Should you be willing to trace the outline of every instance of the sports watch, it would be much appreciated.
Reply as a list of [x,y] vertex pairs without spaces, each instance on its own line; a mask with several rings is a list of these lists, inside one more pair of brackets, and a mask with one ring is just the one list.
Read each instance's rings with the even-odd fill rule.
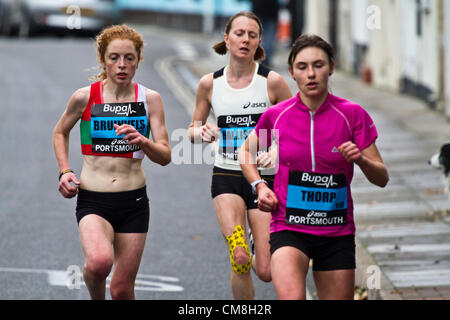
[[257,195],[256,188],[259,183],[266,183],[264,184],[268,185],[267,181],[266,181],[262,179],[260,180],[258,180],[251,183],[252,190],[253,194]]

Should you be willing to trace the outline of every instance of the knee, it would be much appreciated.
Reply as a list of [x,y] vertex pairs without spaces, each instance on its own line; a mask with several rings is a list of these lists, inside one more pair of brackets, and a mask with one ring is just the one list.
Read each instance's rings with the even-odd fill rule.
[[107,278],[111,270],[113,263],[113,258],[108,255],[99,254],[95,256],[86,260],[85,268],[85,272],[91,277],[95,279],[102,280]]
[[290,290],[286,289],[288,290],[279,290],[277,291],[277,295],[279,300],[306,300],[306,292],[299,290]]
[[132,283],[124,282],[112,281],[110,285],[110,289],[111,297],[114,300],[127,300],[134,299],[134,284]]
[[270,260],[264,261],[260,256],[256,256],[253,260],[253,268],[256,274],[260,280],[267,283],[272,281],[272,278],[270,264]]
[[243,228],[239,225],[237,225],[232,235],[227,237],[231,265],[234,272],[238,274],[245,274],[249,272],[252,264],[252,258],[249,251],[247,241],[246,243],[245,234]]
[[272,278],[271,275],[270,268],[264,269],[260,269],[256,268],[256,273],[258,277],[261,281],[266,282],[266,283],[271,282]]

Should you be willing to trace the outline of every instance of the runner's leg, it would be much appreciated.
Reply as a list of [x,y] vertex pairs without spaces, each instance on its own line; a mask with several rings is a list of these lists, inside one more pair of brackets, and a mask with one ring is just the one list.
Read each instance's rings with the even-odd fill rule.
[[277,295],[280,300],[306,300],[306,277],[309,266],[309,257],[299,250],[293,247],[286,246],[278,249],[272,254],[271,263],[272,281],[274,285]]
[[314,271],[313,273],[317,291],[320,300],[354,300],[354,294],[355,272],[352,268],[348,270],[320,271]]
[[85,263],[83,271],[83,277],[92,299],[105,299],[106,279],[110,272],[112,267],[114,258],[113,254],[112,245],[114,238],[114,232],[111,224],[101,217],[93,214],[91,214],[82,218],[79,224],[79,234],[81,243],[85,257]]
[[271,213],[263,212],[257,209],[248,210],[248,218],[250,227],[252,231],[255,247],[255,254],[253,258],[253,265],[256,273],[260,280],[267,282],[271,282],[270,259],[271,259],[269,238],[270,240],[270,229]]
[[[245,217],[246,207],[244,202],[241,197],[233,194],[221,194],[213,199],[213,201],[220,229],[225,238],[232,235],[237,225],[241,225],[245,232]],[[230,277],[231,285],[234,298],[238,300],[250,299],[254,299],[254,290],[253,283],[250,272],[243,274],[238,274],[232,270]],[[234,252],[234,259],[237,264],[244,264],[248,262],[250,258],[244,248],[238,246]]]
[[134,286],[136,277],[140,264],[145,244],[147,233],[116,233],[114,243],[114,267],[110,287],[110,291],[112,299],[135,299]]

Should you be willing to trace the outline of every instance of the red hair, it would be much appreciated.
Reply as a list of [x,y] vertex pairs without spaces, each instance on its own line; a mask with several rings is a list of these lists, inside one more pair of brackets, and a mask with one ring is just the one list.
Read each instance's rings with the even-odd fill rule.
[[[142,60],[143,51],[144,43],[141,35],[134,29],[124,24],[122,25],[115,25],[105,28],[96,38],[97,58],[101,65],[105,65],[105,54],[108,46],[113,40],[120,39],[127,39],[132,41],[135,47],[137,54],[138,61]],[[99,81],[106,79],[107,75],[105,69],[103,71],[92,79]]]

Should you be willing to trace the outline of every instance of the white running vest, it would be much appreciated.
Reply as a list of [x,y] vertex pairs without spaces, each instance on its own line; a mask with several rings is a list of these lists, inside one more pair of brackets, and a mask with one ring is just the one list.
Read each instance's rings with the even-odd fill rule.
[[254,129],[260,117],[271,105],[268,93],[267,84],[267,78],[270,70],[256,63],[255,71],[251,83],[246,88],[238,89],[232,88],[228,83],[226,77],[228,66],[214,73],[212,100],[212,107],[217,121],[217,125],[220,129],[220,139],[217,146],[214,165],[220,168],[230,170],[241,170],[238,159],[238,153],[239,149],[249,135]]

